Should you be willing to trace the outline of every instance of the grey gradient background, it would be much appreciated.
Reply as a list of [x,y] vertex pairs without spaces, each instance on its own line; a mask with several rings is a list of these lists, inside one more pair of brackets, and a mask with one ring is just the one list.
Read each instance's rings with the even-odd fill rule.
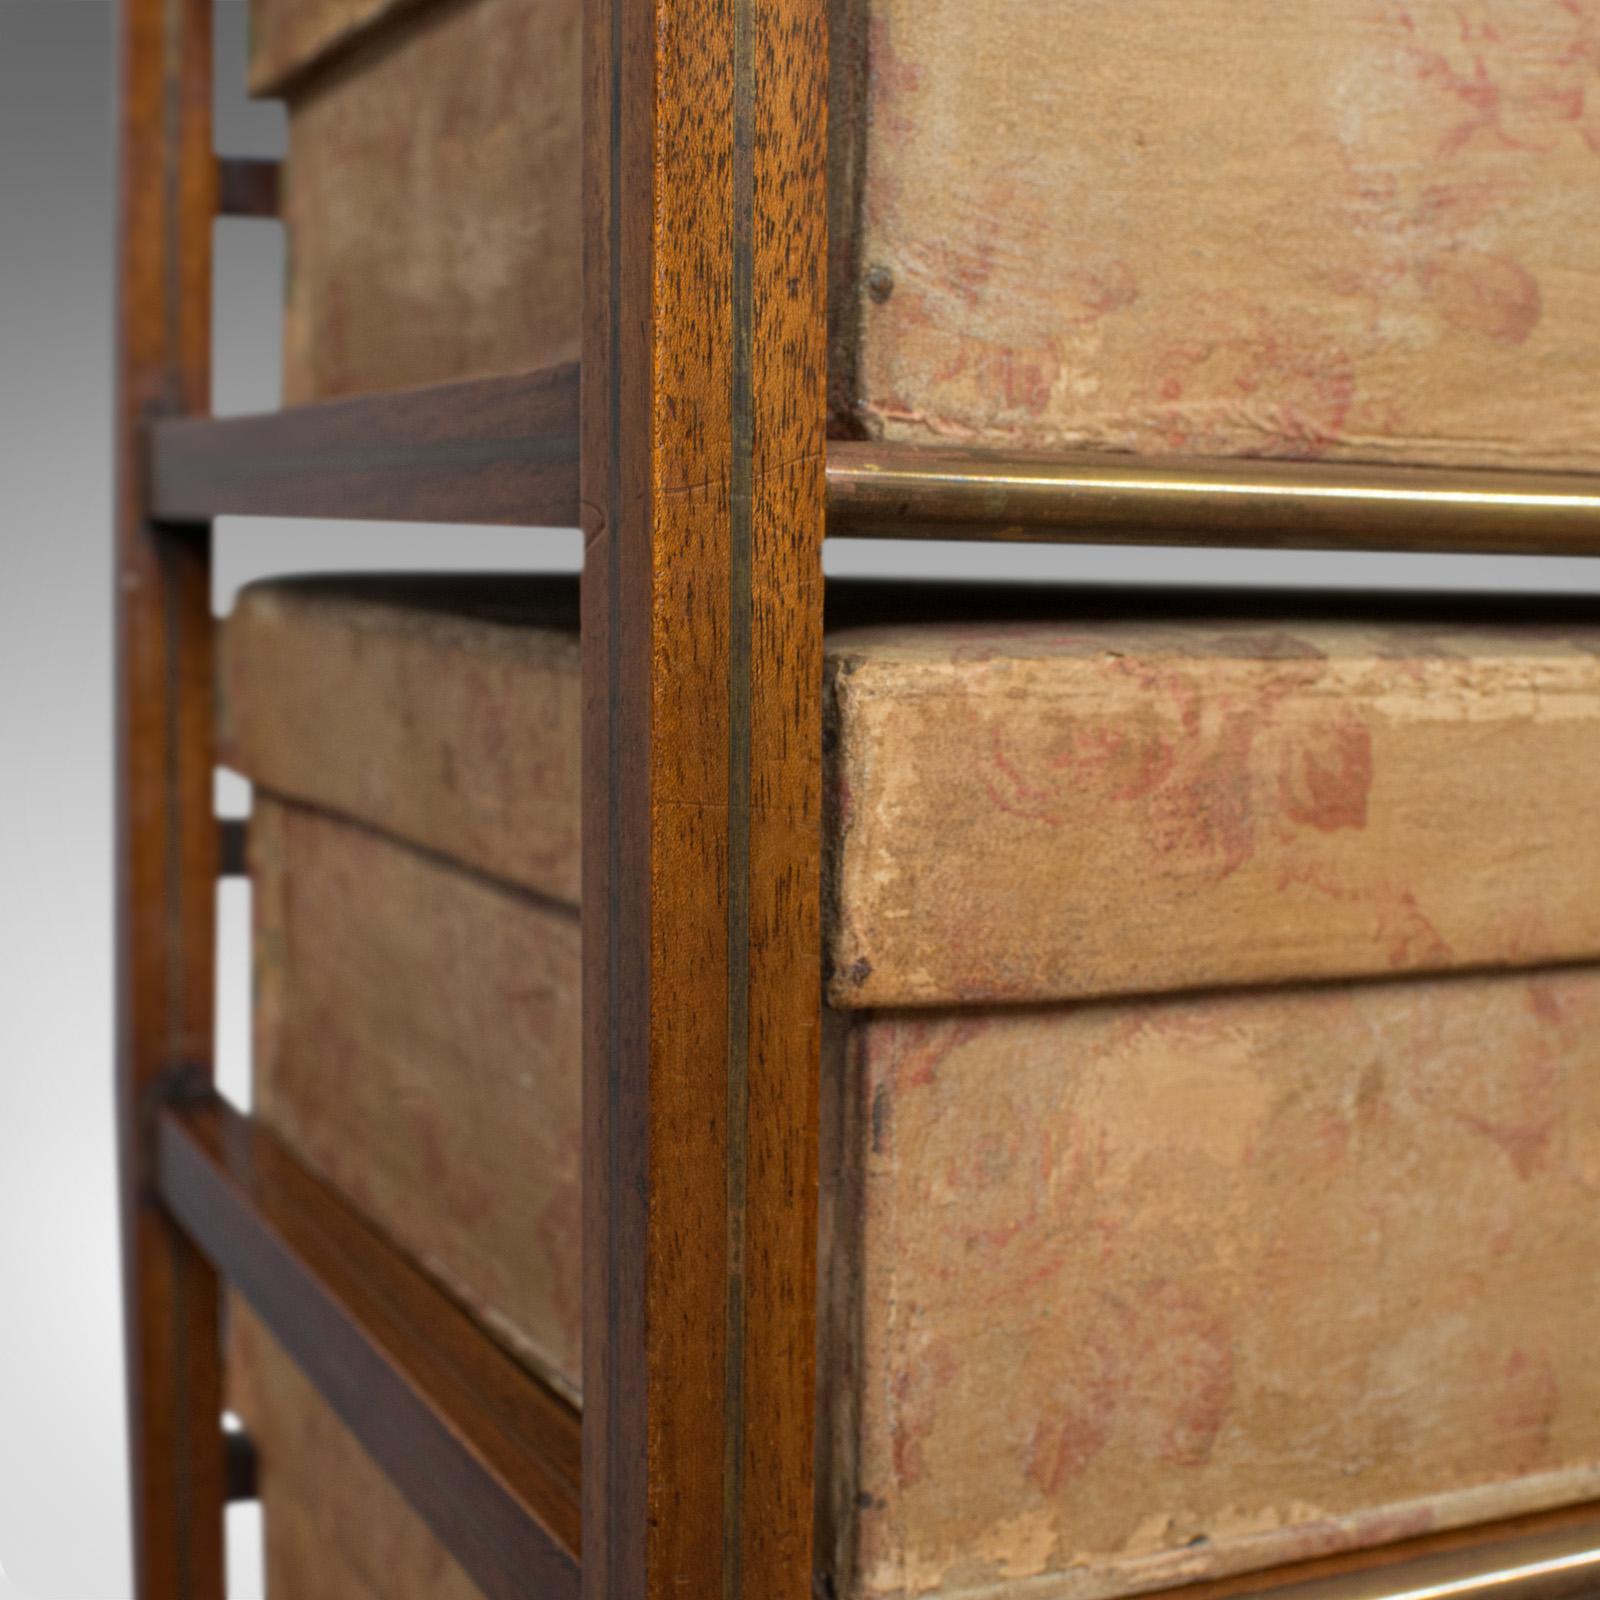
[[[111,1108],[111,632],[109,543],[112,296],[112,24],[109,0],[0,0],[0,652],[0,1568],[0,1593],[42,1600],[123,1600],[129,1594]],[[859,544],[827,550],[829,571],[1271,584],[1600,591],[1600,571],[1584,561]],[[219,526],[217,606],[225,610],[240,582],[275,571],[385,566],[576,567],[580,551],[575,533],[228,522]],[[230,412],[272,405],[276,387],[281,244],[275,224],[229,221],[218,228],[216,409]],[[218,145],[229,154],[280,154],[283,128],[277,107],[250,107],[239,92],[243,54],[243,0],[220,0]],[[248,1097],[247,888],[223,890],[220,1056],[225,1084],[237,1099]],[[260,1594],[258,1525],[249,1507],[230,1514],[233,1600]],[[218,805],[235,813],[249,804],[243,784],[222,781]]]

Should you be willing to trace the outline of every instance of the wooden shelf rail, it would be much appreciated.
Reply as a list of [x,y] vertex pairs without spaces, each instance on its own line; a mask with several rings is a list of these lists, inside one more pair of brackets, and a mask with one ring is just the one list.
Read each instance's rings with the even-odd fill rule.
[[251,1502],[258,1499],[258,1457],[252,1438],[242,1431],[228,1431],[224,1437],[224,1470],[226,1499],[230,1502]]
[[[1564,554],[1600,553],[1600,478],[1542,473],[1263,460],[1159,461],[1102,455],[1044,458],[834,440],[828,447],[827,490],[829,535],[1298,548],[1352,548]],[[571,364],[530,373],[323,403],[245,418],[158,420],[150,434],[153,515],[178,524],[229,515],[340,518],[534,526],[578,525],[578,367]]]
[[579,1419],[573,1407],[526,1372],[442,1292],[394,1251],[272,1136],[210,1094],[165,1108],[157,1118],[157,1189],[172,1214],[223,1276],[238,1288],[368,1451],[490,1600],[576,1600],[580,1588]]
[[201,523],[226,515],[337,518],[565,527],[578,526],[578,367],[569,364],[525,374],[331,401],[242,418],[161,418],[148,430],[150,514],[158,523]]
[[279,162],[269,160],[224,157],[217,161],[217,211],[220,216],[272,219],[279,217],[281,179]]

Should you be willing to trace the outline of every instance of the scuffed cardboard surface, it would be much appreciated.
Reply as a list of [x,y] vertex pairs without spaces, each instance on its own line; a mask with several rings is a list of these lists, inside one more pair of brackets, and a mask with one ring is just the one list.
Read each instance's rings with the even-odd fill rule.
[[442,1282],[526,1363],[570,1397],[581,1385],[581,1212],[580,955],[577,917],[323,815],[258,796],[250,828],[256,914],[256,1103],[261,1119],[411,1257]]
[[[833,132],[857,140],[860,193],[851,277],[835,295],[834,324],[853,362],[846,408],[852,426],[897,441],[1188,455],[1240,454],[1589,469],[1600,463],[1600,404],[1591,378],[1600,349],[1600,213],[1590,201],[1600,172],[1600,5],[1594,0],[1228,0],[1017,0],[977,8],[957,0],[870,0],[864,11],[864,127]],[[836,206],[834,232],[853,230]]]
[[481,1593],[238,1294],[229,1294],[228,1399],[257,1446],[259,1494],[263,1512],[266,1591],[271,1600],[481,1600]]
[[835,736],[828,831],[830,1002],[845,1007],[1050,999],[1281,980],[1513,965],[1600,954],[1600,861],[1591,845],[1600,817],[1592,775],[1600,758],[1600,631],[1302,624],[1064,622],[866,629],[831,635],[829,714]]
[[[1068,607],[1059,620],[852,627],[828,635],[828,997],[838,1007],[1041,1000],[1226,984],[1537,963],[1600,955],[1600,865],[1588,842],[1600,819],[1600,628],[1580,626],[1073,618]],[[223,757],[269,789],[339,812],[572,905],[578,896],[580,689],[572,587],[506,579],[498,609],[449,595],[424,608],[406,586],[267,585],[245,593],[222,634]]]
[[[824,1073],[819,1492],[822,1566],[840,1600],[921,1595],[1096,1600],[1600,1496],[1600,1376],[1588,1354],[1600,1278],[1600,969],[1480,970],[1582,956],[1594,915],[1591,852],[1600,640],[1578,628],[1180,621],[1144,619],[855,627],[830,636],[831,935],[853,1006],[828,1013]],[[417,595],[393,581],[254,590],[224,630],[224,748],[259,785],[250,838],[257,907],[257,1100],[262,1117],[529,1363],[575,1394],[579,1378],[579,937],[573,908],[529,891],[577,841],[577,660],[558,594],[494,580]],[[1303,978],[1322,963],[1387,981],[1107,1000],[1108,991]],[[297,1550],[311,1494],[280,1487]],[[885,1010],[872,999],[914,981],[924,1009]],[[1398,975],[1435,965],[1477,968],[1426,982]]]
[[431,0],[249,0],[248,84],[251,94],[270,97],[282,93],[285,86],[364,33],[412,7]]
[[1594,1309],[1600,1289],[1600,972],[1579,970],[1029,1010],[883,1015],[856,1020],[845,1059],[843,1185],[834,1189],[823,1291],[850,1306],[826,1355],[824,1418],[832,1408],[830,1550],[842,1596],[1009,1593],[1077,1600],[1270,1565],[1600,1493],[1600,1373],[1592,1358]]
[[432,586],[433,604],[423,603],[415,580],[265,584],[245,590],[221,631],[218,666],[220,759],[273,791],[350,817],[571,906],[579,898],[580,692],[575,584],[508,580],[505,605],[488,604],[479,590],[452,608],[439,602],[453,592],[448,579]]
[[473,0],[442,5],[409,6],[289,101],[289,150],[282,194],[290,257],[285,311],[284,390],[289,403],[535,368],[578,358],[580,273],[579,8],[568,0]]

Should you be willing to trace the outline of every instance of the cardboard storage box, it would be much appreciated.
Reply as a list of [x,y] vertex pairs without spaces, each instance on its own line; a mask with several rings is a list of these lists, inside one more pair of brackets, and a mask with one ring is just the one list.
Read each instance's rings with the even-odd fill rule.
[[[1600,464],[1600,405],[1591,378],[1600,350],[1600,211],[1588,202],[1600,133],[1595,10],[1584,0],[1321,0],[1309,8],[1268,0],[1004,0],[833,0],[830,190],[832,377],[836,429],[914,442],[1189,455],[1250,454],[1588,469]],[[579,354],[580,68],[577,0],[253,0],[253,85],[289,100],[287,393],[293,400],[538,367]]]
[[[1095,595],[959,596],[985,620],[947,622],[936,594],[901,595],[884,621],[872,592],[837,588],[828,651],[827,995],[821,1278],[819,1561],[837,1596],[1042,1594],[1093,1600],[1584,1499],[1600,1492],[1600,1374],[1590,1356],[1600,1250],[1600,869],[1591,842],[1600,820],[1600,628],[1555,612],[1518,628],[1487,619],[1187,616],[1173,603]],[[264,1119],[529,1365],[575,1399],[580,1385],[578,803],[576,590],[559,581],[420,579],[279,584],[247,591],[223,633],[223,751],[257,786],[250,836],[257,923],[257,1105]],[[235,1401],[261,1439],[271,1562],[289,1573],[321,1542],[328,1571],[359,1571],[375,1519],[411,1514],[348,1483],[347,1449],[305,1443],[338,1426],[245,1314],[236,1337]],[[371,1503],[349,1532],[339,1497]],[[295,1462],[321,1460],[315,1493]],[[394,1535],[433,1549],[420,1525]]]

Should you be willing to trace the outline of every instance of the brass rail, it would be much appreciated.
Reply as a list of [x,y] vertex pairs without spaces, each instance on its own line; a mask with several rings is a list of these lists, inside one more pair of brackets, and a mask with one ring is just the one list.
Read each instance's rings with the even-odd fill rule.
[[1353,548],[1561,554],[1600,553],[1600,477],[1505,471],[1374,466],[1347,463],[1246,460],[1161,461],[1102,455],[1039,458],[838,441],[828,447],[829,535],[1307,548]]
[[1462,1547],[1399,1562],[1379,1565],[1257,1591],[1250,1600],[1492,1600],[1576,1600],[1585,1596],[1600,1596],[1600,1522],[1586,1522]]

